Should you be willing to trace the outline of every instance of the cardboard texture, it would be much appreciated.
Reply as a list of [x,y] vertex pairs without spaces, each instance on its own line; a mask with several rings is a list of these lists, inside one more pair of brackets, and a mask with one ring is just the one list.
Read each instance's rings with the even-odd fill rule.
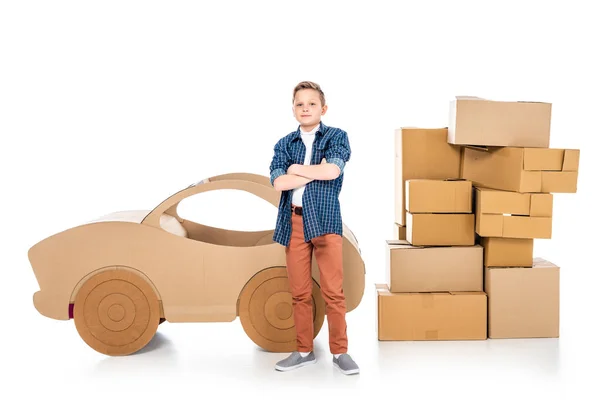
[[524,193],[576,193],[577,187],[580,151],[576,149],[550,149],[506,147],[484,149],[464,148],[461,169],[461,177],[468,180],[472,181],[474,186],[478,186]]
[[[291,312],[291,295],[287,284],[285,248],[272,240],[274,229],[250,232],[227,230],[201,224],[181,218],[176,210],[182,200],[204,192],[226,189],[242,190],[255,195],[277,207],[281,193],[275,190],[266,176],[242,173],[215,176],[198,182],[170,196],[152,210],[113,213],[48,237],[30,248],[28,256],[40,288],[33,296],[34,307],[44,316],[60,320],[74,319],[78,332],[89,346],[102,353],[112,355],[130,354],[145,346],[153,336],[160,321],[179,322],[226,322],[235,320],[238,316],[245,331],[256,344],[268,351],[289,352],[296,348],[295,328]],[[344,290],[348,312],[354,310],[361,301],[364,290],[365,268],[356,237],[344,223],[343,230]],[[319,290],[320,276],[314,253],[311,272],[313,279],[313,301],[315,305],[315,337],[322,325],[325,305]]]
[[406,181],[406,211],[413,213],[472,213],[472,182],[464,180],[442,180],[420,179],[412,179]]
[[447,128],[438,129],[404,128],[395,130],[395,171],[394,175],[395,195],[395,222],[406,227],[405,190],[405,181],[411,179],[444,179],[460,177],[460,162],[461,152],[460,147],[448,144],[447,140],[448,132]]
[[475,244],[474,214],[414,214],[407,212],[406,240],[413,245],[420,246],[471,246]]
[[475,221],[475,230],[478,235],[484,237],[496,237],[529,239],[538,238],[550,239],[552,235],[552,211],[553,195],[549,193],[520,193],[475,187],[475,194],[476,214]]
[[387,285],[377,284],[378,337],[379,341],[410,341],[433,340],[487,340],[487,295],[483,292],[416,293],[391,293]]
[[515,101],[496,101],[468,96],[458,96],[450,102],[448,143],[463,145],[504,146],[544,148],[548,148],[550,141],[551,111],[552,111],[552,103]]
[[483,291],[483,249],[480,245],[468,246],[434,247],[411,246],[406,240],[387,240],[386,245],[386,276],[388,285],[391,292],[438,292]]
[[528,239],[503,238],[489,237],[483,237],[480,242],[484,249],[484,266],[489,267],[531,267],[533,264],[533,255],[534,239]]
[[394,239],[397,240],[405,240],[406,238],[406,227],[401,225],[397,223],[394,223]]
[[559,338],[560,284],[560,268],[549,261],[539,258],[535,258],[532,267],[516,268],[486,268],[485,288],[489,298],[489,331],[489,338]]

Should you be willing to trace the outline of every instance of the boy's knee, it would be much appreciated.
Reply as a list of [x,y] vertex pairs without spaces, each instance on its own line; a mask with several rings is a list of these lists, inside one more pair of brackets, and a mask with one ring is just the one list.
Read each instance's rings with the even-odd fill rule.
[[309,290],[301,290],[294,292],[292,292],[292,298],[294,302],[299,303],[306,303],[312,301],[312,290],[308,289]]
[[340,287],[328,287],[324,286],[321,288],[321,292],[325,300],[331,302],[338,302],[345,301],[345,295],[342,288]]

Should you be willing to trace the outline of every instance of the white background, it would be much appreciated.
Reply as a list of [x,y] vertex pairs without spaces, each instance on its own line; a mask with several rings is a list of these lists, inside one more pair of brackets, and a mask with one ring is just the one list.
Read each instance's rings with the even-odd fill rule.
[[[407,1],[401,2],[283,1],[21,1],[0,2],[0,113],[2,197],[2,344],[2,397],[108,398],[181,396],[212,397],[231,391],[250,397],[342,396],[380,391],[385,397],[452,398],[592,398],[597,391],[598,331],[597,190],[599,166],[597,149],[599,97],[598,24],[592,1]],[[348,315],[350,351],[362,369],[359,376],[345,377],[331,367],[325,324],[316,342],[318,364],[282,375],[272,368],[282,355],[262,352],[246,337],[238,321],[224,324],[162,324],[156,337],[140,355],[110,359],[90,349],[79,338],[72,322],[50,320],[38,314],[31,301],[38,286],[27,259],[27,249],[47,236],[113,211],[151,208],[171,194],[200,179],[228,172],[251,172],[268,175],[274,142],[298,126],[291,112],[292,88],[303,79],[321,83],[330,108],[323,121],[348,132],[352,150],[340,199],[344,221],[358,237],[367,269],[367,287],[360,307]],[[394,201],[393,182],[394,130],[402,126],[446,127],[449,101],[456,95],[472,95],[496,99],[547,101],[553,103],[550,146],[582,149],[578,193],[555,195],[552,239],[535,241],[535,253],[561,266],[561,339],[378,343],[374,283],[384,281],[385,240],[393,237]],[[276,214],[274,207],[245,193],[212,194],[188,202],[182,216],[225,228],[256,230],[273,228]]]

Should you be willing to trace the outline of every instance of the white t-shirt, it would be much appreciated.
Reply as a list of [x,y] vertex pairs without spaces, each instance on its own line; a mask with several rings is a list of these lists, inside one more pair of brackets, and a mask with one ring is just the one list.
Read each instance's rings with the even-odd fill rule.
[[[301,127],[301,137],[304,144],[306,148],[306,152],[304,161],[304,165],[309,165],[312,157],[312,151],[313,143],[315,138],[316,132],[319,128],[320,125],[318,125],[309,132],[304,132]],[[293,190],[292,199],[292,203],[297,206],[302,207],[302,196],[305,189],[305,185],[304,185]]]

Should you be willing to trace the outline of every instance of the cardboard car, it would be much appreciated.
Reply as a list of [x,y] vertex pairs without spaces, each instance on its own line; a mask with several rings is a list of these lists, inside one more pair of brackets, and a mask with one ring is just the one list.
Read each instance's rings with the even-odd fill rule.
[[[173,194],[150,211],[122,211],[113,213],[50,236],[31,247],[28,256],[40,289],[33,296],[34,305],[40,314],[56,320],[73,320],[79,335],[93,349],[106,355],[125,355],[134,353],[148,344],[161,322],[230,322],[239,317],[244,331],[255,344],[270,352],[292,352],[296,346],[296,336],[286,269],[285,248],[272,240],[274,229],[259,231],[234,231],[200,224],[180,217],[176,210],[182,200],[208,191],[234,189],[251,193],[278,207],[281,193],[273,188],[268,177],[249,173],[231,173],[205,179]],[[344,223],[343,229],[344,289],[348,313],[358,306],[364,293],[365,267],[356,237]],[[312,266],[314,317],[314,337],[318,334],[324,321],[325,304],[320,292],[318,266],[313,254]]]

